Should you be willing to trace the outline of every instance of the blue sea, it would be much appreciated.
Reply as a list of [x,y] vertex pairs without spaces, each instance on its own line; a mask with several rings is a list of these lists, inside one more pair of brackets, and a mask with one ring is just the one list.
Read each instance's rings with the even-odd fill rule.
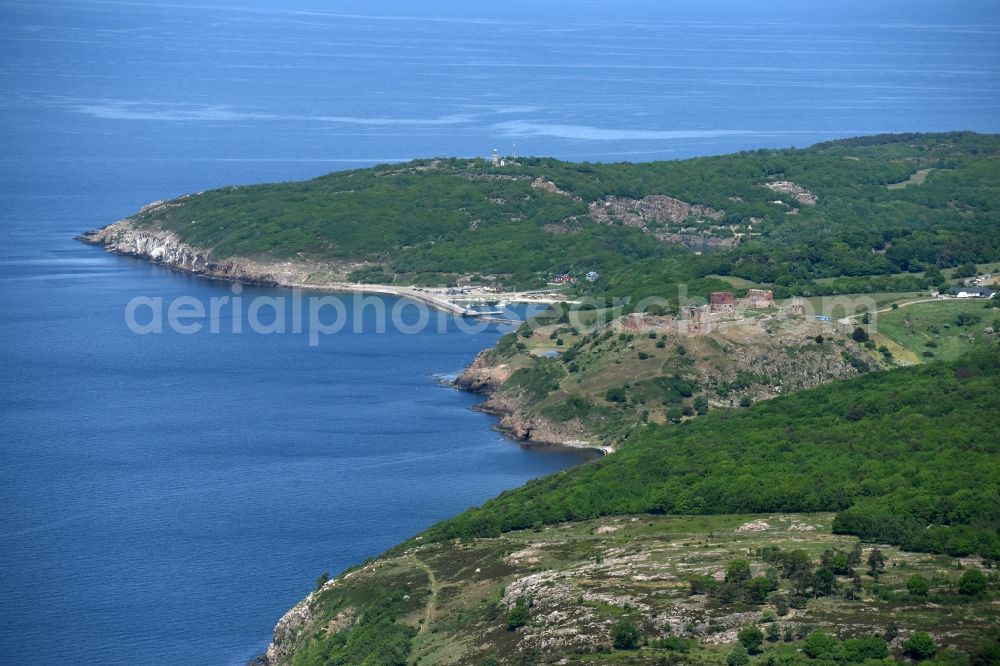
[[[668,159],[766,147],[800,146],[861,133],[952,130],[1000,131],[1000,6],[992,2],[738,2],[638,0],[449,2],[261,0],[25,0],[0,3],[0,457],[0,662],[22,664],[240,664],[264,649],[276,619],[312,588],[316,576],[356,564],[437,521],[527,480],[584,461],[579,453],[524,449],[491,430],[492,418],[471,410],[478,398],[449,389],[445,382],[502,333],[495,328],[468,335],[453,321],[412,335],[396,327],[354,334],[353,325],[311,347],[303,333],[136,334],[125,325],[125,306],[134,297],[210,299],[232,294],[229,285],[186,276],[80,244],[72,236],[123,217],[151,201],[230,184],[302,179],[341,169],[436,155],[487,156],[491,150],[595,161]],[[282,296],[284,292],[247,288],[243,297]]]

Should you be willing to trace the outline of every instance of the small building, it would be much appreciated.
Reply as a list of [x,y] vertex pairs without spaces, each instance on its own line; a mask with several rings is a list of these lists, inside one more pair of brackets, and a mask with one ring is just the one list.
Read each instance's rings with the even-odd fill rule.
[[735,298],[732,292],[712,292],[710,295],[710,311],[713,313],[732,314],[735,310]]
[[745,298],[739,300],[739,306],[754,309],[763,309],[770,308],[775,306],[772,290],[754,289],[749,289]]
[[678,323],[678,332],[683,335],[700,335],[709,333],[712,328],[711,309],[711,305],[706,305],[702,306],[682,306],[681,311],[681,317]]
[[992,298],[995,292],[985,287],[953,287],[947,290],[948,295],[958,298]]
[[548,284],[557,285],[569,284],[575,282],[575,279],[569,274],[561,274],[551,278],[548,282]]
[[585,279],[589,282],[594,283],[599,278],[599,274],[595,271],[590,271],[586,273]]
[[514,155],[507,157],[501,156],[498,149],[493,149],[490,160],[491,165],[494,167],[519,166],[519,164],[516,160],[516,147],[515,145]]

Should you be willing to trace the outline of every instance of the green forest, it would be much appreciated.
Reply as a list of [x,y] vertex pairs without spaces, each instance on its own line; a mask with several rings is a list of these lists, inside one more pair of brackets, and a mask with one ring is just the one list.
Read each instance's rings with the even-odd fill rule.
[[996,397],[1000,392],[1000,349],[986,348],[949,363],[941,362],[871,374],[760,403],[746,410],[717,410],[684,424],[644,427],[610,456],[534,481],[431,528],[423,537],[432,540],[493,536],[515,529],[616,514],[712,514],[835,511],[834,531],[918,551],[955,555],[978,554],[992,561],[1000,560],[1000,423]]
[[[1000,235],[996,234],[996,212],[1000,207],[1000,136],[964,133],[880,135],[818,144],[806,149],[761,150],[714,157],[645,163],[577,164],[542,158],[522,158],[501,168],[481,159],[434,159],[334,173],[310,181],[224,188],[177,199],[132,217],[138,224],[169,228],[187,242],[211,249],[214,259],[233,256],[360,260],[368,265],[351,277],[360,281],[438,284],[477,278],[504,286],[541,287],[553,274],[599,272],[602,279],[574,287],[579,295],[639,297],[664,293],[664,285],[695,282],[698,292],[725,286],[709,275],[734,276],[773,286],[778,295],[912,290],[931,286],[940,269],[1000,260]],[[710,221],[694,213],[676,224],[650,223],[644,230],[615,218],[602,224],[590,213],[612,197],[638,198],[660,194],[716,212]],[[732,247],[712,246],[701,254],[656,233],[677,230],[697,239],[740,240]],[[813,197],[810,201],[771,188],[790,182]]]

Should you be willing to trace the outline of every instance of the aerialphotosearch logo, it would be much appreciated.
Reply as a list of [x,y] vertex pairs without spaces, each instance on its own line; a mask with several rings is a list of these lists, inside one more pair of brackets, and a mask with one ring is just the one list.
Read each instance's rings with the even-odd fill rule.
[[479,333],[502,321],[473,317],[460,317],[432,308],[423,302],[404,298],[390,299],[374,295],[358,293],[347,299],[334,295],[304,295],[302,288],[293,288],[288,296],[259,295],[249,298],[243,297],[244,287],[237,283],[230,286],[231,295],[213,296],[206,301],[192,296],[179,296],[166,303],[162,297],[136,296],[127,303],[125,310],[125,322],[130,331],[139,335],[160,334],[167,330],[183,335],[231,333],[241,334],[247,331],[260,335],[291,334],[306,334],[309,346],[319,346],[321,337],[343,332],[350,325],[349,333],[385,333],[390,329],[407,334],[416,334],[432,328],[441,333],[457,329],[462,332]]
[[313,293],[306,296],[302,289],[294,288],[286,295],[244,295],[244,287],[237,283],[230,286],[230,294],[203,299],[182,295],[166,302],[162,297],[136,296],[127,303],[124,315],[128,329],[138,335],[160,334],[167,330],[182,335],[253,332],[260,335],[305,334],[309,347],[318,347],[322,338],[344,332],[417,334],[425,331],[479,333],[497,325],[507,331],[539,315],[574,335],[611,326],[633,331],[672,330],[684,334],[701,334],[742,321],[759,325],[765,318],[791,315],[820,322],[848,333],[859,323],[865,323],[870,331],[876,329],[877,303],[871,298],[838,296],[813,299],[791,299],[782,305],[771,302],[767,308],[717,308],[702,298],[688,296],[686,285],[680,285],[675,299],[648,297],[634,303],[629,299],[580,299],[557,302],[532,302],[523,305],[516,314],[508,308],[492,311],[488,317],[441,299],[434,300],[436,307],[423,300],[358,292],[347,297]]

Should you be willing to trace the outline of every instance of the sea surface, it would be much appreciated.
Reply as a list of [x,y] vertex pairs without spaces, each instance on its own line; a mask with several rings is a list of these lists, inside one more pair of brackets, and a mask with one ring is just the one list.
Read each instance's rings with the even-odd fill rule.
[[[193,278],[82,245],[72,236],[123,217],[150,201],[228,184],[303,179],[337,169],[436,155],[534,154],[595,161],[666,159],[765,147],[800,146],[850,135],[889,131],[1000,130],[1000,5],[990,2],[837,2],[589,1],[403,2],[29,0],[0,2],[0,557],[0,662],[22,664],[241,664],[265,647],[274,622],[327,571],[333,574],[448,516],[532,478],[581,462],[582,454],[524,449],[491,430],[492,419],[470,409],[478,400],[443,383],[501,335],[495,328],[473,335],[446,321],[445,332],[374,331],[374,308],[361,314],[362,334],[347,329],[310,347],[305,333],[134,334],[125,324],[125,306],[134,297],[209,299],[233,295],[229,285]],[[247,288],[244,298],[287,294]]]

